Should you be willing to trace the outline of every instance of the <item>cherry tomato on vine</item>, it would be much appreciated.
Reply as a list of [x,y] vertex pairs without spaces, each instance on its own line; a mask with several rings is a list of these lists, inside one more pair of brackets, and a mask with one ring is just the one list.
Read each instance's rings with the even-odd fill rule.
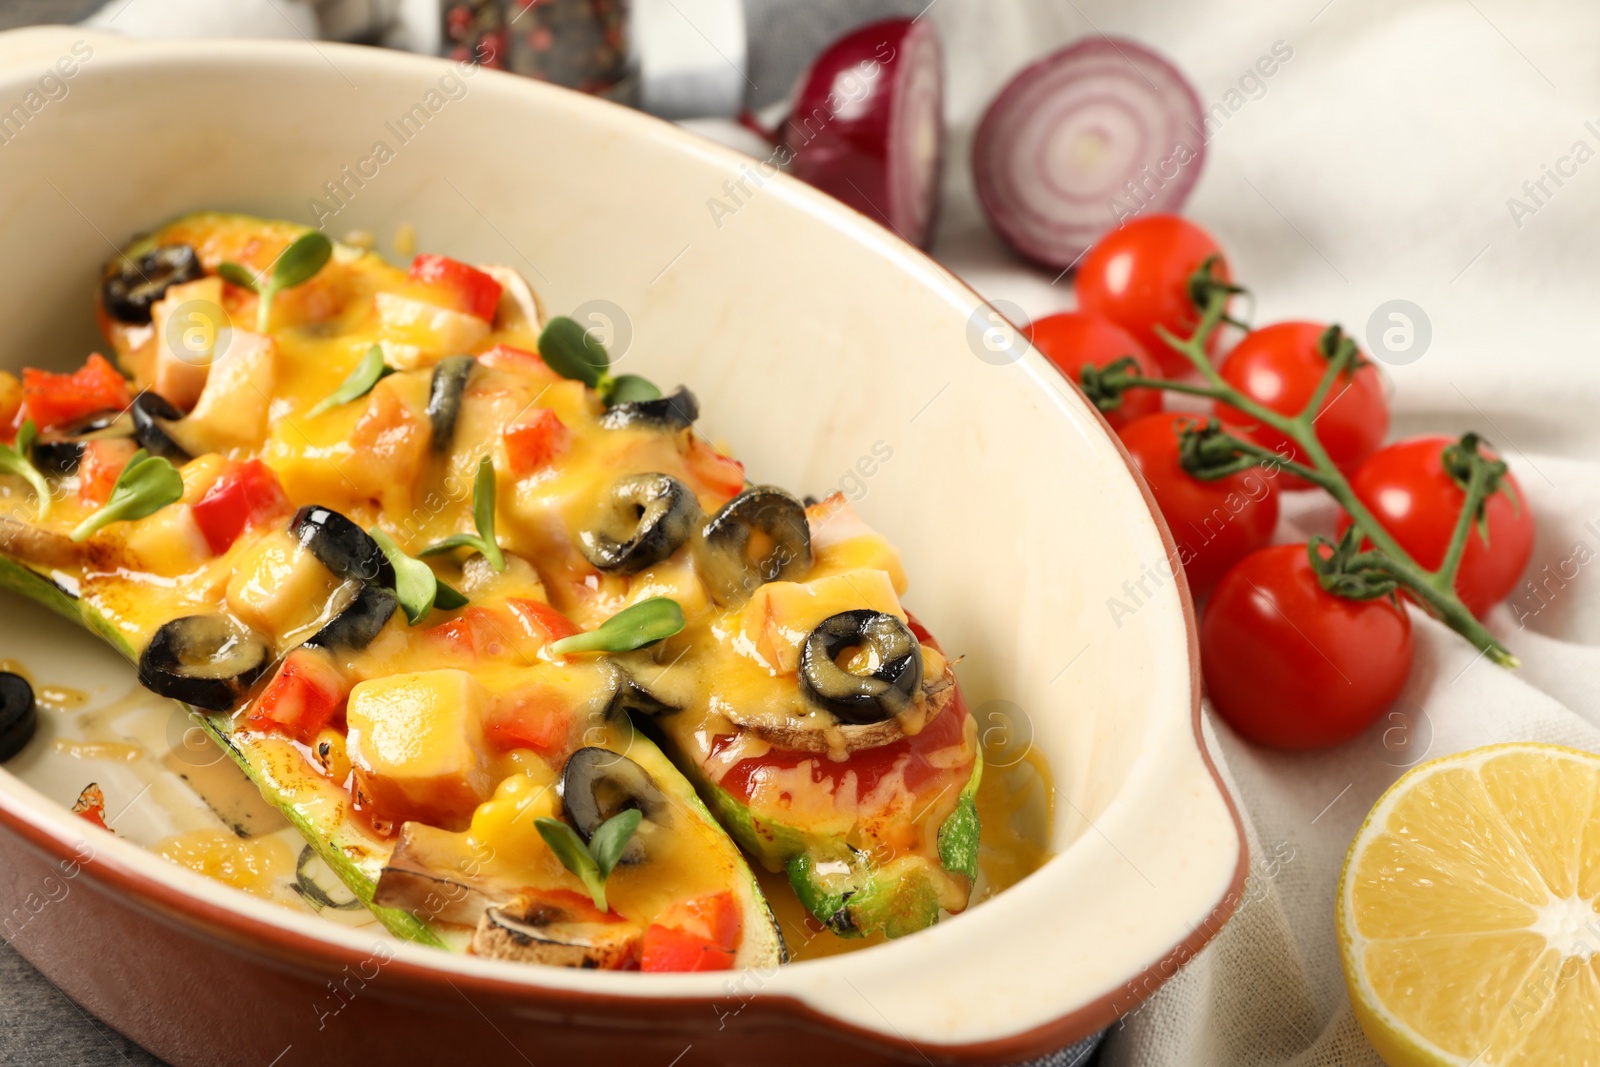
[[[1465,497],[1464,489],[1443,466],[1443,451],[1456,441],[1446,436],[1422,436],[1394,443],[1372,455],[1350,478],[1356,496],[1415,561],[1427,570],[1437,569],[1442,562]],[[1511,593],[1531,558],[1536,524],[1516,477],[1506,473],[1500,491],[1487,498],[1485,509],[1487,544],[1475,525],[1469,533],[1455,584],[1458,597],[1475,615],[1481,616]],[[1347,517],[1341,521],[1341,531],[1350,524]]]
[[1172,532],[1194,598],[1203,598],[1230,567],[1252,552],[1268,544],[1277,523],[1279,508],[1276,489],[1265,472],[1258,467],[1213,481],[1203,481],[1186,472],[1179,463],[1179,428],[1196,421],[1195,416],[1177,413],[1158,413],[1139,418],[1119,432],[1135,465],[1148,484]]
[[1220,580],[1205,611],[1200,633],[1202,673],[1214,708],[1235,731],[1258,744],[1285,749],[1315,749],[1339,744],[1361,733],[1394,701],[1404,684],[1414,658],[1411,625],[1407,612],[1387,597],[1359,601],[1341,598],[1322,589],[1303,544],[1276,545],[1248,556]]
[[[1168,375],[1179,375],[1190,369],[1188,362],[1154,332],[1158,324],[1180,339],[1192,335],[1200,317],[1189,292],[1189,279],[1209,257],[1221,256],[1221,248],[1208,233],[1187,220],[1170,214],[1139,217],[1106,234],[1083,258],[1074,277],[1079,309],[1110,319],[1130,332]],[[1219,264],[1218,273],[1223,279],[1230,278],[1225,260]],[[1212,335],[1207,352],[1213,349],[1216,333]]]
[[[1298,415],[1308,404],[1329,363],[1321,345],[1329,327],[1311,322],[1283,322],[1257,329],[1246,335],[1229,354],[1221,369],[1222,377],[1238,390],[1272,411],[1288,416]],[[1378,368],[1358,356],[1362,364],[1351,374],[1334,382],[1315,419],[1316,436],[1336,466],[1348,474],[1380,446],[1389,426],[1389,413]],[[1301,450],[1275,429],[1258,425],[1252,417],[1226,404],[1217,404],[1217,418],[1262,445],[1300,462],[1306,462]],[[1292,475],[1285,475],[1283,489],[1309,488],[1310,484]]]
[[[1159,377],[1158,368],[1138,340],[1121,327],[1103,317],[1077,312],[1064,312],[1037,320],[1023,329],[1023,333],[1073,384],[1080,384],[1084,366],[1104,367],[1124,357],[1133,357],[1139,377]],[[1162,398],[1159,391],[1151,389],[1129,389],[1124,392],[1119,407],[1103,413],[1111,426],[1117,430],[1138,418],[1162,410]]]

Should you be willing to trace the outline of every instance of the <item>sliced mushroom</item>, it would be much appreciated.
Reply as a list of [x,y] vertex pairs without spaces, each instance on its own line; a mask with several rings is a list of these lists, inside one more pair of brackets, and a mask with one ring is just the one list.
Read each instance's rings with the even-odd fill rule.
[[458,835],[424,824],[407,822],[402,825],[398,839],[378,879],[373,898],[376,905],[400,909],[429,921],[435,920],[469,926],[477,924],[495,898],[490,888],[468,871],[483,866],[475,857],[462,855]]
[[[842,725],[824,710],[815,715],[776,719],[772,717],[730,715],[730,719],[744,731],[778,749],[840,758],[845,755],[894,743],[907,736],[906,724],[901,716],[893,716],[882,721],[863,725]],[[948,669],[942,677],[924,685],[921,722],[923,729],[950,706],[955,696],[954,675]]]
[[75,543],[64,533],[8,516],[0,516],[0,551],[10,558],[45,568],[65,570],[83,566],[91,558],[92,550],[89,544]]
[[808,520],[802,503],[788,492],[775,486],[754,486],[736,495],[707,522],[703,531],[702,571],[714,596],[722,605],[743,603],[763,583],[782,579],[796,580],[810,570],[813,561]]
[[[905,623],[892,614],[859,608],[829,616],[808,635],[802,649],[799,670],[801,691],[814,703],[831,713],[842,724],[860,725],[882,722],[900,713],[913,701],[922,682],[922,647]],[[852,653],[849,667],[838,662],[846,652]]]
[[243,626],[225,615],[198,615],[178,618],[160,626],[138,660],[138,678],[144,687],[158,694],[210,711],[230,711],[271,663],[267,643]]
[[453,438],[467,381],[476,363],[472,356],[451,356],[441,360],[433,369],[426,411],[432,429],[431,446],[435,452],[447,452]]
[[699,411],[697,398],[687,387],[680,386],[673,394],[649,400],[628,401],[612,405],[601,417],[601,425],[608,429],[645,428],[673,432],[688,428],[698,419]]
[[395,574],[392,566],[377,544],[360,526],[337,511],[321,506],[313,505],[300,508],[291,520],[289,530],[327,569],[340,578],[364,582],[372,582],[393,588],[395,582]]
[[552,903],[521,895],[506,904],[486,909],[473,936],[472,951],[486,958],[587,969],[620,969],[634,960],[642,934],[635,923],[584,921]]
[[102,300],[108,314],[116,320],[131,324],[150,324],[152,317],[152,307],[174,285],[199,279],[204,272],[194,248],[186,244],[159,246],[136,259],[120,256],[108,263],[102,286]]
[[496,312],[494,324],[499,331],[523,329],[536,333],[540,330],[543,319],[537,296],[519,272],[507,266],[497,265],[482,265],[477,268],[488,274],[502,285],[502,293]]
[[355,596],[328,622],[304,643],[309,646],[322,648],[332,652],[354,652],[367,648],[382,630],[399,606],[397,596],[391,589],[371,582],[357,584]]
[[640,810],[644,819],[623,852],[619,863],[630,865],[642,862],[649,853],[648,839],[654,833],[672,825],[671,802],[640,764],[621,754],[593,746],[579,749],[569,757],[562,773],[561,786],[564,808],[569,820],[585,841],[607,820],[626,810]]
[[609,573],[633,573],[666,559],[687,539],[700,513],[695,496],[683,483],[663,473],[626,475],[613,484],[601,506],[601,514],[596,528],[580,532],[578,539],[581,552],[596,568]]
[[133,435],[141,447],[151,454],[179,464],[188,462],[192,457],[170,432],[170,424],[181,421],[184,415],[157,393],[146,389],[135,398],[130,408],[133,425]]
[[34,735],[37,725],[37,713],[32,686],[26,679],[12,672],[0,672],[0,762],[8,761],[22,751]]

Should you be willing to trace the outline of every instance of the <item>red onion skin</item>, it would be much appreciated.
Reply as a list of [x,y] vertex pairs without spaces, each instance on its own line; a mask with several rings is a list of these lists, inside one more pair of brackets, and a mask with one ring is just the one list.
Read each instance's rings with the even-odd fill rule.
[[890,19],[864,26],[839,39],[820,55],[804,77],[792,112],[779,131],[790,173],[826,192],[892,230],[914,245],[925,248],[931,236],[938,206],[938,177],[943,161],[942,115],[937,149],[933,161],[932,203],[920,228],[904,219],[891,219],[890,164],[891,118],[900,69],[913,34],[930,34],[932,29],[908,19]]
[[[1125,63],[1135,59],[1165,68],[1182,90],[1181,106],[1184,112],[1184,141],[1189,154],[1158,200],[1138,212],[1178,213],[1205,165],[1206,145],[1203,107],[1191,84],[1169,60],[1136,41],[1092,35],[1029,64],[1006,84],[986,109],[973,141],[971,160],[976,194],[983,212],[1000,236],[1024,258],[1057,272],[1072,269],[1103,233],[1129,220],[1115,219],[1107,208],[1104,225],[1081,231],[1074,239],[1062,238],[1051,248],[996,193],[997,179],[989,146],[1008,111],[1038,78],[1045,77],[1061,64],[1106,53]],[[1127,178],[1138,179],[1141,175],[1131,172]],[[1163,154],[1176,146],[1162,146]],[[1119,199],[1127,195],[1118,190]]]

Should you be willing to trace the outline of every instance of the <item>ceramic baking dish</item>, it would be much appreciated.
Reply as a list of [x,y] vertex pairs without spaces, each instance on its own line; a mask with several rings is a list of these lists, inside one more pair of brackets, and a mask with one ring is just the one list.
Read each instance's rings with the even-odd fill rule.
[[[100,264],[132,234],[197,207],[235,210],[387,235],[406,222],[427,250],[520,268],[554,312],[601,300],[627,321],[626,367],[699,392],[703,432],[727,443],[757,477],[813,493],[860,485],[856,508],[903,549],[913,610],[963,659],[959,674],[980,725],[1002,721],[1050,765],[1056,788],[1054,859],[1016,887],[946,923],[882,947],[757,974],[664,976],[516,967],[401,944],[375,954],[374,935],[290,913],[180,869],[67,813],[78,784],[0,771],[0,915],[29,909],[14,945],[83,1006],[176,1065],[471,1061],[698,1063],[1004,1062],[1042,1053],[1101,1027],[1138,1003],[1217,930],[1235,905],[1247,862],[1239,820],[1200,742],[1194,616],[1186,590],[1170,576],[1171,539],[1099,416],[1033,351],[998,356],[982,338],[991,320],[978,296],[929,259],[832,199],[670,125],[572,92],[387,51],[304,42],[136,43],[59,27],[0,34],[0,366],[75,364],[97,344],[88,307]],[[0,600],[0,646],[44,675],[132,678],[106,648],[7,593]],[[343,982],[338,1013],[326,1013],[328,990]],[[860,467],[881,441],[893,458]]]

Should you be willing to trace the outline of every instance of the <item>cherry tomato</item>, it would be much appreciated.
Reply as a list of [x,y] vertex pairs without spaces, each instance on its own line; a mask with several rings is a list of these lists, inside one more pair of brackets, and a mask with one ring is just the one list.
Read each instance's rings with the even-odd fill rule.
[[[1136,219],[1109,233],[1085,255],[1076,272],[1075,286],[1080,310],[1106,317],[1130,332],[1169,375],[1181,374],[1190,368],[1187,360],[1159,338],[1154,329],[1159,325],[1180,339],[1192,334],[1200,318],[1189,293],[1189,279],[1209,257],[1222,255],[1220,247],[1208,233],[1184,219],[1170,215],[1152,215]],[[1231,277],[1224,260],[1217,271],[1222,278]],[[1208,350],[1214,347],[1214,332]]]
[[[1023,333],[1073,384],[1080,384],[1084,366],[1104,367],[1124,357],[1133,357],[1138,375],[1145,377],[1159,377],[1157,366],[1138,340],[1121,327],[1103,317],[1075,312],[1066,312],[1039,319],[1023,329]],[[1125,392],[1118,408],[1103,413],[1113,429],[1119,429],[1137,418],[1162,410],[1162,398],[1159,391],[1150,389],[1132,389]]]
[[[1222,377],[1235,388],[1273,411],[1290,417],[1307,407],[1328,363],[1319,346],[1327,326],[1308,322],[1284,322],[1253,330],[1231,351],[1221,369]],[[1334,383],[1315,420],[1317,438],[1337,466],[1348,474],[1380,446],[1390,423],[1380,372],[1368,361]],[[1258,424],[1248,415],[1226,404],[1217,404],[1217,415],[1225,424],[1247,430],[1251,439],[1295,461],[1306,462],[1302,452],[1278,431]],[[1284,475],[1283,489],[1311,488],[1309,483],[1292,475]]]
[[1324,591],[1311,567],[1305,543],[1273,546],[1248,556],[1220,580],[1205,611],[1200,633],[1202,673],[1214,708],[1235,731],[1257,743],[1281,749],[1315,749],[1339,744],[1361,733],[1395,700],[1406,680],[1413,658],[1411,623],[1405,610],[1386,597],[1361,601],[1345,599]]
[[[1442,464],[1443,451],[1455,441],[1447,436],[1423,436],[1394,443],[1371,456],[1350,479],[1355,494],[1395,539],[1423,568],[1436,569],[1442,562],[1466,494]],[[1508,473],[1501,489],[1486,501],[1487,544],[1475,528],[1470,532],[1456,580],[1456,593],[1469,610],[1480,616],[1510,594],[1531,559],[1536,524],[1517,479]],[[1350,524],[1347,517],[1341,522],[1341,531]]]
[[1204,598],[1228,569],[1252,552],[1268,544],[1278,520],[1279,506],[1276,487],[1266,472],[1258,468],[1209,482],[1197,479],[1181,468],[1178,449],[1178,429],[1196,421],[1194,416],[1178,413],[1160,413],[1140,418],[1119,432],[1124,444],[1151,489],[1173,535],[1194,598]]

